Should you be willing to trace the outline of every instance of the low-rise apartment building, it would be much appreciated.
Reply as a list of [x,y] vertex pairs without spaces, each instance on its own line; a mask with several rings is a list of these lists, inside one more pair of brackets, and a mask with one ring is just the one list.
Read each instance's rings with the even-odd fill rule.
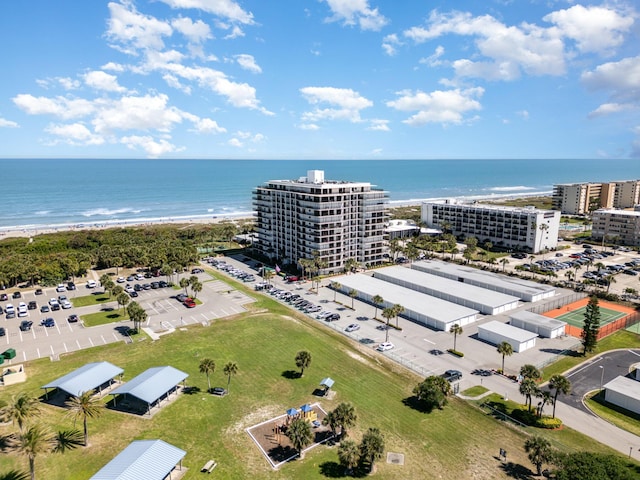
[[325,180],[323,170],[309,170],[307,176],[294,180],[270,180],[253,191],[253,202],[256,215],[257,251],[272,260],[295,266],[300,259],[312,259],[315,253],[325,266],[320,273],[341,272],[349,259],[354,259],[361,265],[377,265],[387,260],[388,252],[386,233],[388,193],[365,182],[358,182]]
[[603,242],[629,246],[640,246],[640,211],[621,210],[613,209],[601,209],[594,212],[592,216],[592,239]]
[[429,227],[447,230],[460,239],[473,236],[481,242],[490,242],[495,246],[502,248],[536,253],[548,249],[553,249],[557,247],[560,220],[560,212],[549,210],[540,210],[533,207],[512,207],[489,205],[474,203],[459,203],[454,200],[449,200],[442,202],[429,202],[422,205],[422,221]]

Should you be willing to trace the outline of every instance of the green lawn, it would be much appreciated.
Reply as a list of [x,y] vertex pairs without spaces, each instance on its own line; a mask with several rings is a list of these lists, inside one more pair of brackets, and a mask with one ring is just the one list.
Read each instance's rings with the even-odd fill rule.
[[626,430],[635,435],[640,436],[640,415],[631,412],[604,401],[599,391],[590,395],[585,400],[586,406],[599,416],[622,429]]
[[74,307],[81,307],[102,304],[111,301],[115,302],[115,298],[107,293],[99,292],[95,292],[85,296],[70,298],[70,300]]
[[[454,398],[444,410],[425,413],[407,406],[413,388],[421,379],[365,346],[360,345],[314,321],[309,320],[266,297],[260,297],[252,312],[228,319],[214,321],[209,327],[197,326],[181,329],[154,342],[144,337],[131,344],[117,343],[65,355],[58,361],[40,360],[26,364],[28,381],[0,391],[0,401],[22,390],[40,396],[40,386],[89,362],[107,360],[123,368],[127,381],[151,366],[170,365],[189,373],[188,384],[206,390],[206,377],[198,372],[199,362],[206,357],[215,359],[217,367],[212,379],[212,386],[227,386],[221,367],[228,361],[236,361],[240,371],[231,381],[229,396],[219,398],[203,393],[183,395],[149,420],[108,411],[101,418],[89,420],[90,448],[38,457],[36,463],[38,478],[69,480],[89,478],[133,440],[160,438],[188,452],[182,464],[189,468],[184,480],[202,478],[199,469],[211,457],[217,461],[215,477],[229,479],[309,479],[342,477],[342,469],[337,466],[336,447],[321,446],[307,453],[303,461],[294,461],[277,471],[272,470],[244,430],[248,427],[281,414],[288,408],[317,400],[312,394],[322,377],[331,376],[335,381],[335,400],[320,400],[324,410],[330,410],[342,401],[353,402],[358,415],[358,424],[349,435],[358,442],[363,430],[376,426],[384,433],[387,451],[404,453],[405,466],[378,463],[376,478],[403,479],[412,478],[437,479],[511,479],[496,458],[499,448],[508,448],[510,461],[532,468],[522,448],[525,438],[522,432],[505,426],[470,403]],[[590,439],[565,428],[557,432],[544,432],[565,450],[612,451]],[[70,428],[74,425],[62,409],[44,405],[42,421],[56,428]],[[312,362],[302,378],[291,379],[288,372],[296,369],[294,359],[296,352],[305,349],[312,353]],[[3,454],[0,458],[0,473],[13,468],[25,469],[27,461],[23,458]],[[0,436],[13,431],[11,426],[0,426]]]
[[81,319],[86,327],[90,327],[100,325],[121,321],[129,319],[125,309],[124,313],[123,310],[120,306],[119,308],[114,308],[114,310],[108,311],[102,311],[90,314],[81,315]]

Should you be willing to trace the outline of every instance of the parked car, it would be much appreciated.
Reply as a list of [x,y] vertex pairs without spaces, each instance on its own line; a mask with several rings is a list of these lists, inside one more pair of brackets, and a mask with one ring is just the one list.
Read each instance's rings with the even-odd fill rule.
[[88,280],[86,284],[86,288],[87,288],[91,289],[96,287],[97,285],[97,283],[93,280]]
[[44,293],[42,289],[43,288],[37,288],[34,293],[36,294],[34,295],[42,295]]
[[13,292],[12,297],[14,299],[18,299],[22,297],[21,294],[21,292],[17,291],[15,292]]
[[211,389],[211,393],[215,395],[222,396],[226,395],[228,393],[226,389],[222,387],[215,387]]
[[129,295],[131,298],[135,298],[139,296],[138,292],[134,290],[130,292],[129,291]]
[[350,324],[345,328],[345,332],[352,332],[360,329],[360,325],[356,324]]
[[119,283],[125,283],[125,278],[121,276],[118,276],[116,282]]
[[73,281],[69,281],[67,284],[67,290],[71,291],[72,290],[76,290],[76,287],[74,282]]
[[27,331],[31,330],[33,323],[32,321],[24,320],[20,323],[19,329],[20,328],[21,331]]
[[47,318],[46,318],[41,321],[41,325],[47,327],[53,327],[55,326],[55,322],[53,318],[49,317]]
[[0,327],[0,337],[4,336],[6,335],[6,331],[4,327]]
[[383,342],[379,344],[377,348],[378,351],[382,352],[390,350],[394,348],[394,344],[390,342]]
[[45,304],[40,307],[40,312],[42,313],[46,313],[50,311],[50,309],[49,305]]
[[460,371],[456,370],[448,370],[441,376],[450,382],[457,381],[461,379],[462,378],[462,374]]
[[8,299],[8,295],[6,293],[2,293],[1,295],[0,293],[0,301],[7,301]]
[[337,313],[332,313],[332,314],[326,317],[325,320],[325,321],[329,322],[336,321],[340,319],[340,315]]
[[60,304],[63,310],[64,309],[68,309],[72,308],[72,305],[70,301],[66,300],[65,300]]
[[78,316],[75,314],[70,314],[67,319],[68,323],[77,323],[79,320]]
[[64,284],[58,284],[58,286],[56,288],[56,292],[60,293],[61,292],[65,292],[66,290],[66,288]]
[[185,299],[183,303],[187,308],[192,308],[196,307],[196,302],[191,298],[189,297]]
[[204,273],[204,270],[201,268],[194,268],[191,270],[191,274],[195,274]]

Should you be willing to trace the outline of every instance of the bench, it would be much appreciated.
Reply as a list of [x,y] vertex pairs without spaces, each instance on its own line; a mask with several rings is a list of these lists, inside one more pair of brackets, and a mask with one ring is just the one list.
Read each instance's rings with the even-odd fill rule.
[[201,472],[204,473],[210,473],[216,468],[217,464],[218,463],[213,460],[209,460],[201,469]]

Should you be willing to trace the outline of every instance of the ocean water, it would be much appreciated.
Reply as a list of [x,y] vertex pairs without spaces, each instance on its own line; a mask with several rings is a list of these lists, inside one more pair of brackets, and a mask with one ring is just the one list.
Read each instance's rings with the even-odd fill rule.
[[479,198],[545,194],[551,194],[553,184],[588,181],[599,182],[640,178],[640,162],[632,160],[352,160],[319,161],[301,160],[170,160],[49,159],[1,159],[0,166],[3,175],[2,190],[3,205],[0,209],[0,230],[79,226],[114,225],[133,223],[245,216],[252,213],[252,190],[257,186],[272,179],[298,179],[312,169],[325,170],[325,179],[369,182],[389,192],[391,204],[416,203],[426,199],[447,198]]

